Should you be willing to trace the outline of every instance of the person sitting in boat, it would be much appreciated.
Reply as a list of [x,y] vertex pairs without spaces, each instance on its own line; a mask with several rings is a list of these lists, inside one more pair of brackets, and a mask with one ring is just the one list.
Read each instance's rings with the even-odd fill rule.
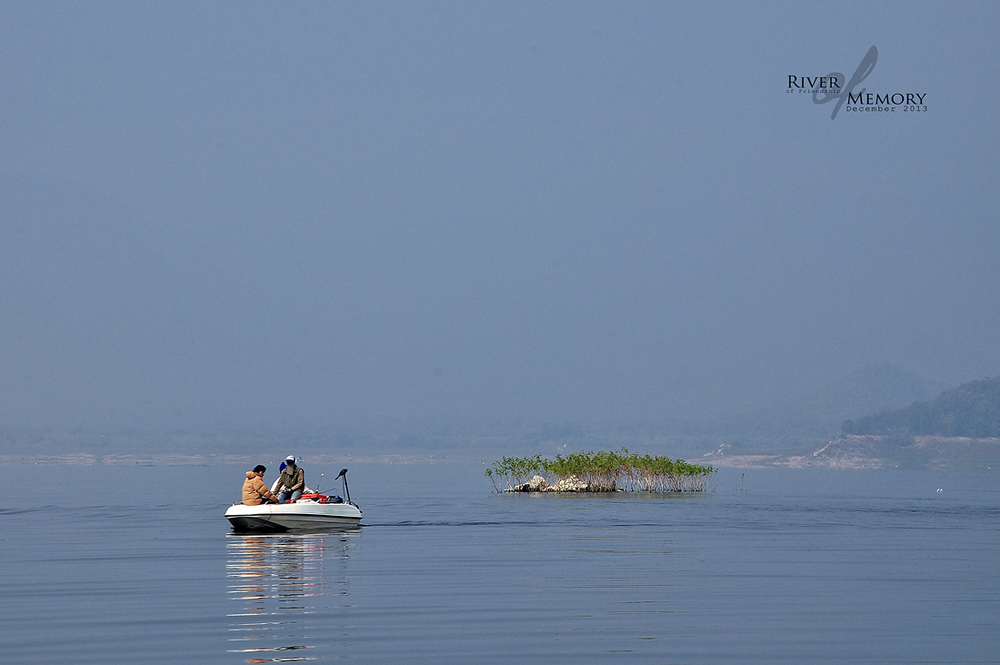
[[243,505],[258,505],[262,503],[278,503],[278,498],[268,488],[262,479],[267,467],[263,465],[256,465],[253,470],[246,472],[246,479],[243,486]]
[[280,502],[290,501],[294,501],[301,498],[305,486],[304,477],[304,470],[297,465],[295,456],[289,455],[285,461],[285,467],[281,474],[278,484],[279,489],[278,498]]

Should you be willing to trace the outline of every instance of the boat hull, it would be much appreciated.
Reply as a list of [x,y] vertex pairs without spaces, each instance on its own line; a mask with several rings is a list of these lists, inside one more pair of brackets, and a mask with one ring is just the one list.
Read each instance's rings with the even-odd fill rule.
[[234,504],[225,513],[235,532],[280,532],[300,530],[340,529],[358,527],[362,517],[362,511],[352,503],[323,503],[311,501],[299,501],[294,503],[280,504],[264,504],[253,506]]

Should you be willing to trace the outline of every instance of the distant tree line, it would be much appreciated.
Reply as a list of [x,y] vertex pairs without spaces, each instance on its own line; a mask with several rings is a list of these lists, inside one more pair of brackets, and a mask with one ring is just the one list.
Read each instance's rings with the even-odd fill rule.
[[887,435],[992,438],[1000,437],[1000,377],[969,382],[941,394],[933,400],[915,403],[902,409],[884,411],[858,419],[846,421],[841,429],[844,435]]

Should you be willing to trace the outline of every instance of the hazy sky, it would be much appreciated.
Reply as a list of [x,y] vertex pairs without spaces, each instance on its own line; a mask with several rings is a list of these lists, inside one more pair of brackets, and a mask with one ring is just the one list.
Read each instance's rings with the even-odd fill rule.
[[[924,2],[221,3],[2,3],[0,17],[0,427],[195,427],[348,424],[402,420],[430,423],[653,421],[736,411],[809,392],[866,364],[886,361],[947,384],[1000,374],[1000,85],[1000,3]],[[788,76],[853,75],[872,45],[879,51],[876,65],[854,92],[924,94],[925,112],[848,112],[788,88]]]

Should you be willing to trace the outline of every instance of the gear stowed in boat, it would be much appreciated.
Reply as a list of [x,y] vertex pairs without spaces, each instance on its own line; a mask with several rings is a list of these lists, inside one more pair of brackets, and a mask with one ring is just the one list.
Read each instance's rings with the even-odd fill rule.
[[344,499],[338,496],[332,496],[315,491],[304,495],[297,500],[285,503],[263,503],[256,505],[246,505],[241,502],[234,504],[227,509],[225,515],[232,525],[234,531],[241,532],[251,531],[280,532],[294,530],[358,527],[362,517],[362,511],[351,501],[346,478],[347,469],[343,469],[337,477],[343,479]]

